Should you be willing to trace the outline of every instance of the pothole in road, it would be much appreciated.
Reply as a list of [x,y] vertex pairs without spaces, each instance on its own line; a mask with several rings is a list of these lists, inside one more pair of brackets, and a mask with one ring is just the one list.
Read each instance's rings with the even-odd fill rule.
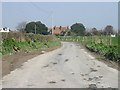
[[63,54],[57,54],[61,56]]
[[102,82],[97,82],[97,84],[100,84]]
[[93,78],[95,81],[99,81],[101,79],[99,77],[95,77]]
[[41,68],[45,68],[49,67],[49,64],[46,65]]
[[92,78],[88,78],[87,82],[88,81],[92,81],[94,79]]
[[99,65],[96,67],[101,67]]
[[58,63],[56,62],[52,62],[53,65],[56,65]]
[[73,72],[69,72],[73,75],[76,73]]
[[97,87],[97,85],[95,84],[91,84],[90,83],[89,88],[96,89]]
[[[92,80],[96,81],[100,81],[103,76],[97,76],[99,77],[88,78],[87,82],[88,81],[94,81]],[[99,83],[101,82],[96,82]]]
[[89,74],[81,74],[81,75],[83,78],[83,80],[90,81],[98,81],[96,82],[101,83],[99,81],[104,77],[102,75],[100,76],[89,77]]
[[88,80],[85,78],[83,78],[83,80]]
[[90,72],[96,72],[99,71],[93,68],[90,68]]
[[68,62],[69,60],[70,59],[65,59],[64,63],[65,62]]
[[86,77],[88,74],[85,74]]
[[35,86],[33,84],[29,84],[27,85],[28,87]]
[[99,76],[99,78],[103,78],[103,76]]
[[52,81],[47,82],[53,84],[58,82],[54,81],[50,80]]
[[61,81],[65,82],[67,80],[63,79]]
[[87,76],[89,74],[81,74],[81,76]]
[[93,81],[91,80],[99,81],[101,79],[97,77],[92,77],[94,78],[89,78],[88,81]]
[[86,76],[83,74],[81,74],[81,76]]

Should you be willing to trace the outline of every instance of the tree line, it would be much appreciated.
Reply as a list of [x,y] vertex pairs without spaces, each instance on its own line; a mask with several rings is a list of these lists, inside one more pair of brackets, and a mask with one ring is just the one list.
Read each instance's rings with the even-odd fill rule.
[[[83,36],[98,35],[108,35],[115,34],[119,34],[119,32],[115,31],[112,25],[108,25],[102,30],[97,30],[95,27],[91,29],[87,30],[83,24],[81,23],[76,23],[72,25],[71,25],[69,30],[67,30],[63,33],[66,34],[68,36]],[[16,27],[18,31],[29,33],[40,34],[45,35],[52,34],[50,32],[52,31],[48,30],[48,27],[40,21],[34,22],[33,20],[32,22],[26,23],[27,22],[22,22],[17,25],[19,26]]]
[[71,28],[71,29],[68,34],[69,35],[83,36],[87,36],[96,35],[114,35],[118,34],[118,32],[114,30],[113,26],[112,25],[108,25],[102,30],[97,30],[97,28],[93,27],[95,28],[89,29],[87,30],[83,24],[81,23],[76,23],[72,25]]

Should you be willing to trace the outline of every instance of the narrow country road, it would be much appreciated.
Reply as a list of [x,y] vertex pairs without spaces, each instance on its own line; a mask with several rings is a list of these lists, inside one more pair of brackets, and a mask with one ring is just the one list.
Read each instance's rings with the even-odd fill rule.
[[62,42],[63,46],[60,48],[50,52],[46,52],[43,54],[33,58],[26,62],[19,68],[13,71],[9,74],[3,77],[2,82],[3,86],[1,87],[6,88],[86,88],[90,87],[105,88],[118,88],[118,71],[115,69],[109,67],[105,64],[104,63],[97,60],[95,60],[95,58],[87,52],[81,47],[78,44],[70,42]]

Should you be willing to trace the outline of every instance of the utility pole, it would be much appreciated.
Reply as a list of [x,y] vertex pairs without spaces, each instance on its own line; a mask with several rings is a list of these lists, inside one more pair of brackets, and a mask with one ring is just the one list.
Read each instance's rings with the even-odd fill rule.
[[52,28],[52,36],[53,34],[53,12],[51,12],[51,20],[52,26],[51,24]]
[[36,33],[36,23],[35,25],[35,35]]

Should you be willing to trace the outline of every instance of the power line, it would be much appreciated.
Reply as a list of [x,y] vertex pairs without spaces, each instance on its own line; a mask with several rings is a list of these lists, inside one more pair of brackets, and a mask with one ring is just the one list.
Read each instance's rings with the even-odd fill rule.
[[[45,13],[50,14],[53,12],[51,11],[50,11],[43,9],[38,6],[33,2],[30,2],[39,12],[40,10]],[[32,0],[28,0],[30,1]]]
[[[42,12],[48,15],[46,17],[45,19],[47,20],[49,18],[53,17],[52,16],[53,12],[51,11],[50,11],[43,9],[37,5],[33,2],[29,2],[30,4],[36,8],[39,12]],[[31,1],[32,0],[30,0],[30,1]],[[40,15],[41,15],[41,14],[40,13]],[[49,16],[49,14],[50,14],[50,15]],[[51,16],[51,17],[50,17],[50,16]]]
[[[46,19],[46,21],[48,17],[49,18],[51,15],[51,22],[52,32],[53,34],[53,11],[48,11],[37,6],[35,3],[31,2],[29,3],[34,6],[38,11],[41,11],[46,14],[51,14],[49,15],[48,16]],[[30,0],[30,1],[31,1],[32,0]]]

